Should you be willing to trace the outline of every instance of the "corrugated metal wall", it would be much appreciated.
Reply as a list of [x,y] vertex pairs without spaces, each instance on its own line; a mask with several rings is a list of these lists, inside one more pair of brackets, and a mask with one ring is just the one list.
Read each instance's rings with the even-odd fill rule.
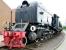
[[[10,14],[11,10],[3,1],[4,0],[0,0],[0,31],[3,31],[6,25],[6,21],[8,23],[8,22],[12,22],[10,20],[11,16],[11,12]],[[8,25],[8,24],[7,24],[7,25]]]

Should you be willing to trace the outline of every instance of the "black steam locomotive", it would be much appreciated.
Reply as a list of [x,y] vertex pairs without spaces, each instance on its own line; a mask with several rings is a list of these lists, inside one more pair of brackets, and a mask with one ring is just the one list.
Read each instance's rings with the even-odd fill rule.
[[[51,24],[47,23],[44,23],[42,18],[44,14],[44,12],[43,11],[39,11],[38,8],[39,8],[38,5],[39,7],[38,3],[29,4],[27,1],[23,1],[22,6],[20,6],[20,7],[16,9],[16,25],[13,26],[13,30],[16,31],[26,31],[27,32],[26,36],[29,42],[30,41],[37,41],[38,39],[42,39],[49,38],[56,34],[58,33],[56,32],[61,32],[62,30],[62,26],[59,20],[59,16],[58,16],[55,14],[53,15],[51,19],[52,19]],[[39,13],[40,15],[41,16],[38,15]],[[38,18],[38,16],[39,16],[39,17]],[[47,22],[48,22],[48,21],[47,20]]]

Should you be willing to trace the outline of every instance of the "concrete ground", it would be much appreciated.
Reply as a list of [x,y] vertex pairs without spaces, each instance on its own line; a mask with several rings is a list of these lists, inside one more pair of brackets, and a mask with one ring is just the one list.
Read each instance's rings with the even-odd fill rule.
[[66,50],[66,30],[64,31],[65,33],[65,38],[63,42],[56,50]]
[[2,41],[4,40],[3,35],[0,35],[0,47],[4,46],[4,43]]

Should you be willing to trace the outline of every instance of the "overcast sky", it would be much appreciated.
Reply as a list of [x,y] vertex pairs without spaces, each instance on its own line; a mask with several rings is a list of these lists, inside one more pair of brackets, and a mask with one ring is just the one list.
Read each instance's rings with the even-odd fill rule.
[[[37,2],[42,3],[41,6],[43,3],[44,6],[47,10],[48,11],[52,14],[55,13],[59,16],[60,16],[60,20],[64,26],[65,24],[66,26],[66,0],[27,0],[30,4],[30,2],[39,1]],[[18,8],[16,7],[20,5],[21,5],[21,4],[23,0],[4,0],[5,3],[12,9]]]

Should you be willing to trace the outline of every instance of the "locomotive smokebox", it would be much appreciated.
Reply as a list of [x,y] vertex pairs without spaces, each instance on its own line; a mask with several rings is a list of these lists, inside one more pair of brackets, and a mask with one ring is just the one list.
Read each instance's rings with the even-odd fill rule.
[[[33,23],[37,22],[37,3],[32,4],[31,3],[29,7],[29,3],[27,1],[23,1],[23,3],[22,3],[22,7],[21,8],[17,8],[16,11],[16,23],[20,23],[22,19],[22,22],[29,22]],[[27,5],[25,6],[23,6],[23,5]]]

